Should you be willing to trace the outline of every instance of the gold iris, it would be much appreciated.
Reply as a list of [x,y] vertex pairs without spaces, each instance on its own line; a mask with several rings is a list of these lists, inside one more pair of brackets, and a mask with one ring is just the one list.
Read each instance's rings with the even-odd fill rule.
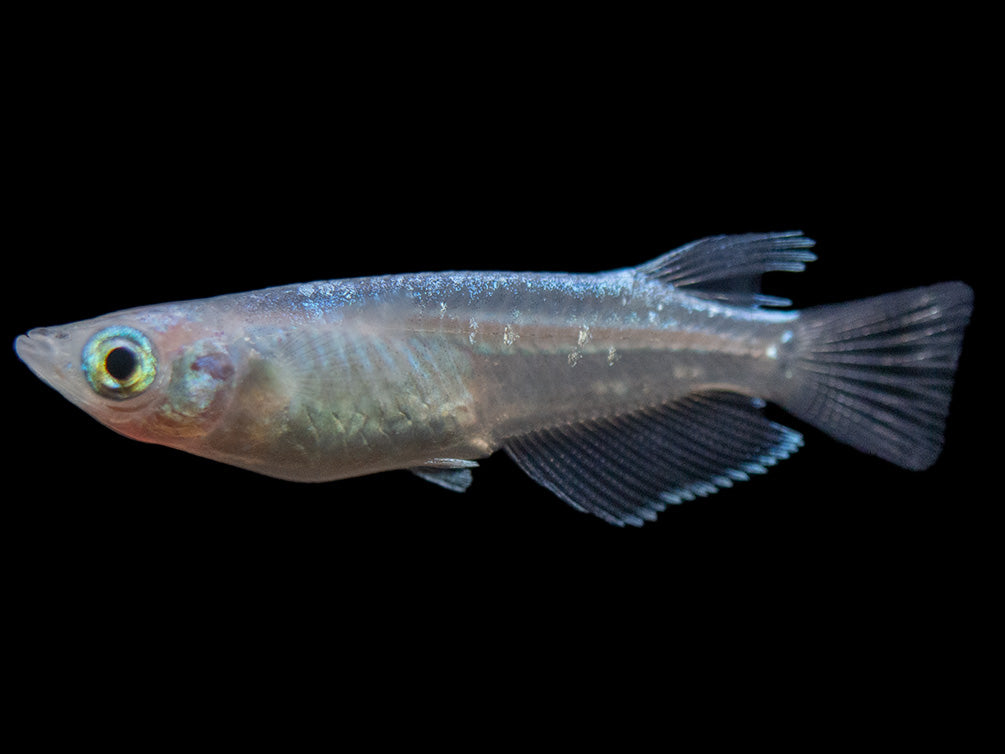
[[115,399],[124,400],[140,394],[151,385],[156,375],[156,359],[150,341],[139,331],[128,327],[121,326],[106,328],[95,334],[84,347],[82,358],[82,367],[89,384],[98,394]]

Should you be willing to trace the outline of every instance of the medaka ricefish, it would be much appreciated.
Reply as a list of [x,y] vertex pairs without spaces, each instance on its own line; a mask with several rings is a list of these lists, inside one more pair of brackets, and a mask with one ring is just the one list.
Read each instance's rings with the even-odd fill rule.
[[642,525],[670,504],[705,496],[763,471],[802,446],[802,435],[763,416],[767,400],[843,442],[909,469],[925,469],[941,451],[953,378],[974,295],[968,285],[952,282],[800,311],[780,310],[791,302],[760,294],[759,277],[768,271],[801,271],[813,258],[811,240],[796,232],[709,237],[636,267],[594,274],[479,272],[441,272],[313,282],[192,301],[135,308],[64,326],[34,329],[16,339],[16,352],[39,377],[100,422],[129,438],[157,443],[282,479],[319,482],[395,469],[406,469],[457,492],[468,488],[476,461],[503,447],[524,471],[570,505],[615,524]]

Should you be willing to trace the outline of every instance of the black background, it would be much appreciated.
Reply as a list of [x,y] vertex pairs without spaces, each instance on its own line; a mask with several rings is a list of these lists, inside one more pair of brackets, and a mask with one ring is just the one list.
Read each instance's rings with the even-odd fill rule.
[[[425,650],[430,635],[441,652],[463,638],[504,653],[520,641],[548,651],[575,639],[590,652],[670,654],[669,640],[711,639],[721,652],[808,652],[832,669],[874,651],[914,674],[950,665],[944,654],[917,670],[915,655],[940,636],[929,620],[951,614],[979,624],[982,608],[972,587],[990,556],[975,542],[999,493],[984,485],[981,426],[992,396],[978,387],[989,367],[990,325],[998,285],[988,265],[1001,243],[985,229],[994,207],[979,182],[987,167],[984,97],[945,78],[935,62],[909,75],[893,62],[878,75],[821,70],[804,81],[792,61],[692,85],[679,68],[658,85],[596,66],[542,76],[515,72],[505,60],[470,71],[443,57],[444,68],[341,67],[328,80],[309,75],[322,58],[305,49],[284,62],[211,59],[181,66],[178,50],[135,67],[92,49],[81,59],[37,62],[46,86],[22,92],[9,263],[8,340],[33,327],[83,319],[126,307],[334,277],[445,269],[592,271],[634,265],[706,234],[799,229],[816,239],[819,259],[802,275],[772,275],[765,287],[806,307],[946,280],[964,280],[976,289],[977,310],[966,340],[942,458],[928,472],[911,473],[844,447],[777,411],[776,417],[805,433],[806,447],[759,479],[670,510],[642,529],[619,529],[572,510],[526,478],[502,452],[483,462],[468,493],[455,495],[402,472],[314,485],[285,483],[114,435],[42,384],[9,351],[7,363],[10,492],[4,526],[29,629],[64,643],[66,625],[110,627],[124,644],[154,642],[225,646],[235,637],[348,632],[355,647],[374,641],[405,655]],[[72,632],[64,658],[95,637]]]

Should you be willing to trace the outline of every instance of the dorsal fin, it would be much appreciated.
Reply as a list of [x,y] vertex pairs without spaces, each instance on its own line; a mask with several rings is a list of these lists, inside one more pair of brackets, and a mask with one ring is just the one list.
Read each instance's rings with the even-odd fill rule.
[[803,442],[800,434],[765,418],[761,412],[763,401],[734,393],[710,392],[695,394],[669,404],[619,416],[551,428],[509,439],[504,447],[526,473],[570,505],[618,525],[640,525],[656,516],[666,505],[705,496],[755,474],[795,451]]
[[761,295],[760,290],[760,276],[769,271],[799,272],[805,269],[805,264],[817,258],[809,250],[815,243],[798,231],[789,232],[714,236],[690,243],[639,266],[637,270],[641,273],[686,290],[689,294],[738,306],[788,306],[791,302],[786,299]]

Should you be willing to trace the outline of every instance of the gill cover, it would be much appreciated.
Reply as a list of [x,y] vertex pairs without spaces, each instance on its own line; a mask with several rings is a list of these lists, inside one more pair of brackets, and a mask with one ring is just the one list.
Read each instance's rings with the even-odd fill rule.
[[166,401],[160,408],[158,419],[161,429],[175,435],[189,437],[205,434],[220,416],[227,405],[235,371],[233,362],[225,346],[215,339],[203,339],[192,344],[172,363],[170,378],[166,390]]

